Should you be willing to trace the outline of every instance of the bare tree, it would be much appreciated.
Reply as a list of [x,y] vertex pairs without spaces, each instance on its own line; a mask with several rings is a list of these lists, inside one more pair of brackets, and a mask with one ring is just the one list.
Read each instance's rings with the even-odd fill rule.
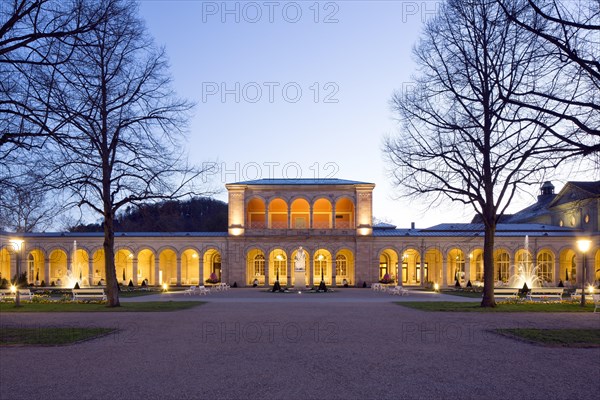
[[482,306],[495,307],[494,290],[494,240],[498,217],[503,214],[522,185],[538,184],[546,169],[556,165],[554,158],[561,149],[533,121],[543,116],[530,110],[525,117],[517,107],[506,101],[517,90],[522,90],[533,83],[531,70],[546,67],[536,56],[537,39],[511,24],[500,6],[492,0],[448,0],[443,4],[437,17],[427,23],[421,39],[414,50],[419,72],[413,92],[394,94],[392,105],[399,117],[401,127],[398,135],[385,139],[384,151],[390,163],[392,178],[405,196],[423,196],[435,205],[447,199],[471,206],[484,224],[484,292]]
[[22,173],[14,174],[10,182],[0,182],[0,191],[2,195],[0,199],[0,230],[8,230],[16,232],[26,232],[43,231],[49,227],[60,210],[57,202],[50,198],[50,194],[42,185],[43,180],[35,171],[29,170]]
[[103,10],[90,0],[7,0],[0,2],[0,78],[0,161],[4,161],[10,153],[20,148],[29,149],[42,146],[44,138],[53,133],[47,123],[48,113],[44,106],[34,100],[48,95],[50,88],[33,79],[36,70],[43,68],[50,69],[57,65],[67,61],[79,35],[90,30],[105,17]]
[[547,118],[537,122],[556,137],[572,146],[574,150],[569,156],[588,155],[600,152],[600,0],[578,1],[546,0],[528,0],[514,7],[514,0],[497,0],[508,17],[520,28],[536,36],[540,45],[540,52],[542,56],[551,60],[544,72],[537,77],[538,84],[526,90],[520,89],[506,100],[516,105],[544,113]]
[[172,89],[164,50],[156,47],[137,15],[137,5],[131,1],[104,1],[99,2],[106,8],[108,18],[81,36],[68,61],[56,67],[54,73],[39,79],[52,79],[56,83],[47,104],[52,119],[63,125],[55,136],[55,144],[47,146],[46,163],[56,166],[47,175],[54,177],[53,187],[65,189],[80,207],[89,209],[102,216],[104,233],[104,249],[109,306],[119,306],[118,285],[114,262],[114,221],[116,212],[125,205],[149,200],[181,197],[198,191],[192,186],[195,178],[202,172],[189,167],[181,144],[191,103],[176,97]]

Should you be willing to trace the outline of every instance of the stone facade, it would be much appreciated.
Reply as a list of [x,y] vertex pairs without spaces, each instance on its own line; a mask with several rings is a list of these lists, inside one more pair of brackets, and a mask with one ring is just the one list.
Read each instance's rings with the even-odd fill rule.
[[[281,285],[294,285],[293,260],[301,245],[306,257],[306,283],[312,286],[323,280],[329,285],[363,286],[387,278],[396,284],[422,286],[437,283],[441,286],[482,282],[482,258],[483,233],[481,224],[443,224],[424,229],[399,229],[387,224],[372,226],[372,199],[374,184],[336,179],[300,180],[267,179],[226,184],[229,195],[229,232],[215,233],[116,233],[116,276],[125,283],[142,284],[197,285],[213,278],[240,286],[271,286],[278,277]],[[600,257],[598,223],[598,197],[581,190],[581,185],[569,185],[545,204],[553,204],[550,217],[537,211],[533,220],[519,223],[502,223],[498,225],[495,255],[495,274],[497,282],[506,282],[515,271],[515,265],[538,266],[537,274],[549,285],[563,283],[573,285],[600,279]],[[40,233],[20,234],[0,233],[0,273],[2,278],[11,279],[18,270],[28,272],[28,279],[35,284],[68,285],[78,280],[82,285],[98,285],[104,277],[103,237],[101,233]],[[592,214],[583,226],[561,226],[555,221],[558,209],[572,213],[573,205],[563,200],[571,198],[583,207],[581,217]],[[577,248],[576,241],[584,236],[592,240],[592,247],[586,254],[586,276],[583,280],[583,255]]]

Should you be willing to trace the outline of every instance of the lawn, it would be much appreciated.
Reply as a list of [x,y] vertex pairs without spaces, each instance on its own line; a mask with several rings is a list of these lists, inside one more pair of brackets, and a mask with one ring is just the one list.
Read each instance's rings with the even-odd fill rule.
[[586,304],[586,307],[582,308],[579,303],[565,302],[558,303],[524,302],[514,303],[516,302],[499,302],[495,308],[486,308],[480,307],[480,302],[395,302],[399,305],[423,311],[462,312],[591,312],[595,309],[593,304]]
[[64,345],[91,339],[109,334],[116,330],[113,328],[94,328],[62,327],[60,328],[54,327],[18,328],[6,327],[0,328],[0,346],[13,345]]
[[520,339],[531,342],[550,346],[571,347],[600,347],[600,329],[539,329],[527,328],[525,329],[497,329],[494,331],[502,335]]
[[64,303],[60,302],[46,303],[35,303],[23,302],[21,307],[14,307],[14,303],[0,303],[0,313],[5,312],[160,312],[184,310],[204,304],[204,302],[192,301],[169,301],[167,302],[141,302],[131,303],[133,302],[121,303],[121,307],[107,307],[106,304],[94,303]]

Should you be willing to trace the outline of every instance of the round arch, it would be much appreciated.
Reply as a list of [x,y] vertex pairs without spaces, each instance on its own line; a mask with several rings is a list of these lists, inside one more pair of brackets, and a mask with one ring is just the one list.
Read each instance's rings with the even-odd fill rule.
[[351,286],[355,284],[354,253],[349,249],[344,248],[338,250],[335,254],[335,268],[336,286],[344,286],[346,285]]
[[499,248],[494,251],[494,279],[496,282],[496,284],[504,283],[508,282],[511,273],[510,256],[509,252],[503,248]]
[[[33,249],[28,252],[27,258],[27,266],[28,280],[33,283],[37,286],[40,286],[43,281],[44,285],[49,284],[45,275],[45,254],[43,250],[39,249]],[[2,270],[0,267],[0,271]]]
[[459,248],[453,248],[448,251],[447,260],[448,258],[448,283],[456,284],[457,280],[461,286],[465,283],[466,273],[466,264],[465,255],[463,250]]
[[437,283],[441,285],[443,281],[443,254],[440,248],[436,247],[430,247],[425,250],[424,263],[424,277],[425,283],[431,282],[432,283]]
[[355,211],[354,203],[351,198],[344,196],[337,199],[335,203],[335,215],[334,222],[335,224],[334,229],[353,229],[355,225]]
[[402,272],[399,268],[399,261],[398,252],[394,249],[390,248],[386,248],[379,251],[379,267],[378,280],[382,281],[387,275],[391,281],[392,280],[397,283],[401,282],[401,276]]
[[0,250],[0,280],[5,279],[10,282],[12,278],[11,275],[11,257],[10,253],[8,249],[3,246]]
[[315,229],[332,229],[332,205],[330,200],[326,198],[322,197],[315,200],[313,204],[312,211],[312,227]]
[[140,250],[137,254],[137,282],[140,286],[145,281],[147,285],[152,284],[157,285],[155,274],[155,259],[156,259],[154,251],[151,248],[147,247]]
[[119,282],[123,285],[128,285],[131,281],[133,284],[133,252],[129,248],[125,247],[121,248],[115,252],[115,268],[117,280]]
[[68,267],[67,264],[67,255],[66,251],[61,248],[56,248],[49,253],[50,281],[50,286],[62,286],[65,282]]
[[275,248],[269,252],[268,263],[269,261],[269,282],[274,283],[278,278],[280,285],[288,285],[288,270],[289,262],[286,251],[281,248]]
[[267,227],[266,214],[266,204],[264,199],[258,196],[254,196],[249,199],[246,205],[246,224],[248,228],[253,229],[263,229]]
[[265,252],[261,249],[257,248],[253,248],[248,250],[246,254],[246,263],[247,267],[246,270],[247,284],[254,286],[264,285],[266,281],[265,278],[266,269],[266,265]]
[[291,229],[308,229],[310,226],[310,206],[308,201],[304,198],[296,198],[291,202],[290,209]]
[[562,280],[564,285],[569,286],[575,285],[577,280],[577,254],[572,248],[566,248],[561,250],[559,254],[559,280]]
[[159,254],[159,280],[161,284],[166,283],[171,286],[178,285],[177,276],[177,253],[171,248],[164,248]]
[[272,229],[288,229],[288,205],[284,199],[280,198],[275,198],[269,201],[268,208],[268,227]]
[[210,248],[205,251],[203,255],[203,271],[202,282],[207,282],[211,279],[215,279],[219,282],[221,282],[223,278],[222,263],[222,258],[221,253],[218,249]]
[[547,248],[543,248],[539,250],[536,256],[536,262],[537,274],[541,281],[546,284],[549,284],[555,281],[554,277],[555,255],[551,249]]
[[314,252],[312,262],[313,260],[313,281],[315,285],[323,279],[326,285],[332,285],[332,256],[330,251],[324,248],[319,248]]

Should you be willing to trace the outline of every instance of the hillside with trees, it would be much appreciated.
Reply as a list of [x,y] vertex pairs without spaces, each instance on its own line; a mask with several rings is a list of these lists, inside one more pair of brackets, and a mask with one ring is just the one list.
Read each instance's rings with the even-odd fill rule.
[[[228,208],[226,203],[210,198],[199,197],[186,201],[180,201],[172,200],[134,206],[129,206],[115,217],[115,231],[123,232],[227,232],[227,222]],[[81,225],[70,228],[70,232],[99,232],[103,230],[102,223]]]

